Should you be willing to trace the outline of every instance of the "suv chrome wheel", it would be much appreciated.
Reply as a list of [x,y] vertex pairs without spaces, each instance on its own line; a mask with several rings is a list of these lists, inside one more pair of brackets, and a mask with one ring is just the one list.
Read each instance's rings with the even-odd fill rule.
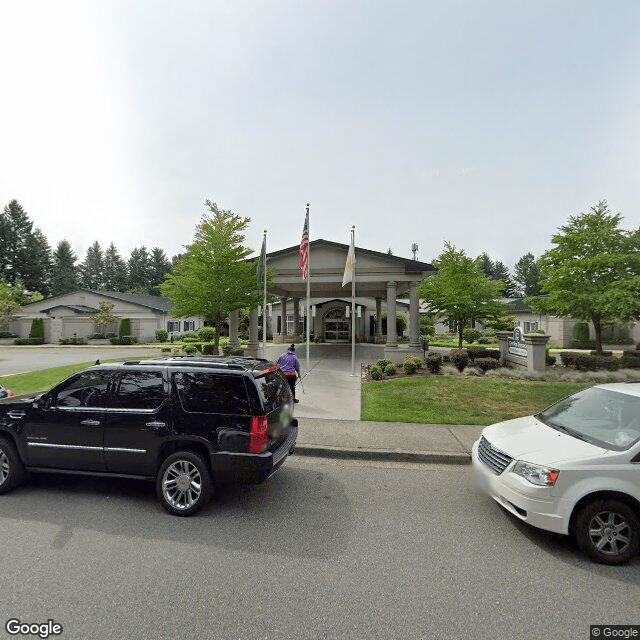
[[212,487],[212,483],[209,471],[202,457],[197,454],[185,450],[172,455],[167,458],[160,469],[157,477],[156,486],[157,492],[166,510],[175,515],[191,515],[203,506],[209,499]]
[[5,453],[0,448],[0,485],[4,484],[9,476],[9,464],[8,459]]
[[612,500],[595,502],[586,506],[577,517],[576,526],[577,541],[582,550],[592,558],[599,562],[606,564],[620,564],[629,560],[638,551],[640,536],[640,522],[636,514],[625,504],[617,501]]

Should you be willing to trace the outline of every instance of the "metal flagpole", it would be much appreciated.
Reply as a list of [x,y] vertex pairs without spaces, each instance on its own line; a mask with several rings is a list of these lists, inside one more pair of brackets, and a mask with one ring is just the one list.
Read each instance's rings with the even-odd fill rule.
[[[351,355],[352,363],[352,371],[351,376],[355,376],[355,336],[356,328],[355,307],[355,258],[353,263],[352,278],[352,298],[351,305],[352,327],[352,351]],[[355,225],[352,225],[352,236],[351,241],[354,254],[354,259],[355,257]]]
[[[310,369],[310,272],[311,274],[310,265],[310,251],[308,245],[307,250],[307,271],[306,294],[306,370],[308,375]],[[308,221],[310,204],[307,203],[306,213]]]
[[265,228],[264,233],[264,240],[263,245],[265,249],[265,253],[263,257],[262,255],[260,259],[265,261],[263,266],[264,270],[263,309],[263,358],[267,360],[266,351],[266,316],[267,312],[266,301],[266,285],[267,281],[266,262],[266,241],[267,231]]

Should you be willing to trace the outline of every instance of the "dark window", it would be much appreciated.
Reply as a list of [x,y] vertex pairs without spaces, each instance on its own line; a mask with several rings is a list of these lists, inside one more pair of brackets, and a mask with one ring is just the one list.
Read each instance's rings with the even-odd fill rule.
[[280,408],[284,403],[292,401],[291,389],[283,374],[278,372],[257,378],[256,381],[262,393],[267,414],[272,412]]
[[121,376],[115,398],[114,406],[118,408],[137,409],[155,409],[159,407],[165,397],[162,372],[156,371],[132,371],[126,373]]
[[243,376],[235,375],[224,376],[210,373],[184,372],[186,373],[176,373],[174,379],[182,405],[186,411],[197,413],[212,413],[230,415],[248,415],[250,410],[247,392]]
[[83,373],[62,385],[57,391],[54,403],[56,406],[67,407],[105,407],[106,405],[108,383],[113,371],[90,371]]

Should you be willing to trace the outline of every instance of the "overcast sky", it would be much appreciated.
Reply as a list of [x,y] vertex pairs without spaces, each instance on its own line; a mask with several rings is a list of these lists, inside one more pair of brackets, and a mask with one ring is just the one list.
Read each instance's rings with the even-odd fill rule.
[[418,259],[432,261],[448,240],[474,257],[484,251],[511,267],[524,252],[543,253],[557,227],[603,198],[624,216],[624,228],[640,226],[640,2],[636,0],[388,0],[218,0],[42,1],[0,2],[0,207],[17,198],[54,247],[67,238],[81,259],[95,239],[105,248],[112,240],[126,259],[134,246],[162,247],[170,257],[191,242],[207,198],[252,220],[246,244],[259,252],[263,229],[268,229],[268,252],[299,244],[307,201],[311,203],[310,238],[349,243],[351,224],[356,225],[356,245],[410,258],[412,242],[419,243]]

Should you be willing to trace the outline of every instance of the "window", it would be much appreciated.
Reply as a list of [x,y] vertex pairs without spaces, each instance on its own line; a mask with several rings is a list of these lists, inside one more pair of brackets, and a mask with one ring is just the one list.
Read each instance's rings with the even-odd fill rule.
[[291,314],[287,314],[286,319],[286,323],[287,327],[286,332],[287,335],[293,335],[294,333],[294,316]]
[[109,380],[113,372],[111,371],[92,371],[82,373],[58,389],[54,403],[58,407],[105,407]]
[[534,331],[538,329],[538,322],[524,322],[524,332],[527,333]]
[[194,331],[195,329],[195,321],[184,321],[183,325],[185,333],[187,331]]
[[155,409],[159,407],[165,397],[163,379],[162,373],[158,371],[131,371],[122,375],[117,389],[114,406],[118,408],[135,409]]
[[250,410],[247,392],[243,377],[239,375],[221,375],[209,373],[184,372],[175,374],[174,379],[181,403],[185,411],[196,413],[211,413],[229,415],[248,415]]
[[267,414],[273,412],[286,403],[292,400],[289,384],[281,373],[275,373],[262,376],[256,379],[265,402],[265,410]]
[[178,321],[168,321],[167,324],[167,331],[170,332],[176,332],[180,331],[180,322]]

